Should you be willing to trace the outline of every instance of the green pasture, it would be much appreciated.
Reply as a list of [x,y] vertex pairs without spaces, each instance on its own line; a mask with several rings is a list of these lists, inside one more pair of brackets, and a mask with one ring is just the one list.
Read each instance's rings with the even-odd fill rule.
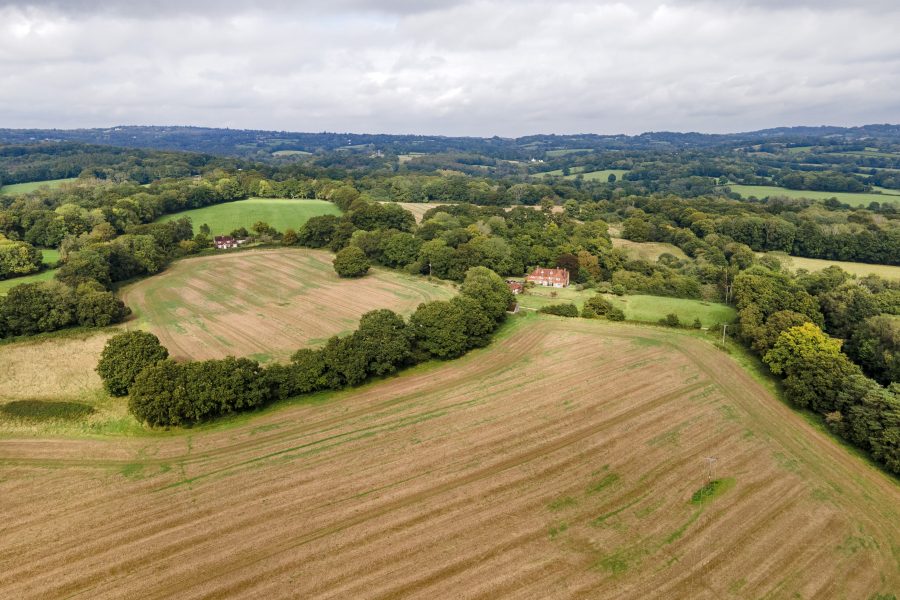
[[13,287],[22,284],[52,280],[57,270],[58,269],[50,269],[35,274],[3,280],[0,280],[0,295],[5,295]]
[[18,195],[30,193],[45,186],[52,188],[58,187],[65,183],[76,181],[76,178],[68,178],[64,179],[49,180],[41,181],[0,186],[0,195]]
[[580,153],[593,152],[593,149],[587,148],[583,148],[579,149],[578,148],[574,149],[563,149],[549,150],[545,152],[548,157],[556,157]]
[[298,229],[312,217],[324,215],[340,215],[340,210],[332,203],[320,200],[298,199],[285,199],[251,198],[251,199],[220,204],[167,215],[160,218],[160,223],[187,217],[191,218],[195,232],[204,223],[209,226],[212,235],[225,235],[238,228],[244,227],[249,230],[254,223],[262,220],[281,232],[288,228]]
[[42,262],[47,265],[55,265],[60,259],[60,251],[57,249],[43,248],[39,248],[42,253]]
[[[610,294],[603,295],[624,312],[627,320],[652,323],[656,323],[670,313],[676,314],[682,323],[689,325],[698,317],[705,328],[719,323],[733,321],[736,317],[736,312],[731,306],[699,300],[642,295],[617,296]],[[517,300],[523,308],[535,310],[548,305],[562,303],[573,303],[581,309],[585,301],[597,294],[596,290],[588,289],[578,291],[575,287],[561,288],[534,287],[527,289],[525,294],[517,296]]]
[[606,182],[610,174],[616,175],[617,180],[622,180],[624,176],[630,170],[620,169],[610,169],[594,171],[585,171],[583,167],[571,167],[569,176],[563,176],[563,169],[558,169],[546,172],[536,173],[533,176],[540,177],[545,175],[558,176],[562,176],[566,179],[574,179],[580,175],[584,180],[591,181],[597,180]]
[[272,155],[276,157],[286,157],[302,155],[310,155],[313,153],[309,152],[300,150],[282,150],[278,151],[272,152]]
[[[808,258],[792,256],[778,252],[771,252],[770,255],[778,259],[786,269],[794,271],[798,269],[804,269],[811,272],[820,271],[830,266],[837,266],[847,272],[857,276],[863,276],[874,274],[887,279],[900,280],[900,266],[884,265],[842,261]],[[766,253],[756,253],[761,256]]]
[[867,206],[870,202],[889,203],[900,203],[900,191],[896,191],[892,194],[858,193],[813,191],[809,190],[795,190],[774,186],[756,186],[729,184],[731,191],[737,193],[746,198],[752,196],[759,198],[765,198],[771,196],[784,196],[790,198],[805,198],[817,200],[824,200],[836,197],[840,202],[855,206]]

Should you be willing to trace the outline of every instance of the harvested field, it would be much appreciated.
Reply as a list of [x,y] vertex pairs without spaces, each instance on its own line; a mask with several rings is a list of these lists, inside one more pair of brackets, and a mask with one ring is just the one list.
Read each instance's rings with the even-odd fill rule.
[[420,302],[451,297],[454,292],[449,285],[433,284],[423,279],[378,269],[359,280],[340,279],[332,270],[332,253],[297,249],[275,249],[225,254],[179,261],[160,275],[143,280],[125,289],[121,295],[137,316],[137,325],[157,335],[173,357],[181,359],[221,358],[229,355],[253,357],[261,361],[285,359],[298,348],[323,344],[332,335],[352,332],[364,312],[386,307],[400,313],[412,313]]
[[87,392],[94,392],[102,387],[99,376],[94,371],[104,346],[113,333],[105,332],[89,332],[81,335],[35,341],[26,341],[0,345],[0,400],[39,399],[70,399],[80,397]]
[[[365,387],[240,420],[232,426],[135,440],[0,440],[0,494],[4,499],[3,535],[0,544],[0,588],[10,598],[227,598],[572,598],[865,598],[900,587],[900,486],[842,448],[772,396],[731,359],[701,339],[664,331],[575,320],[530,317],[518,319],[494,345],[454,362],[425,367]],[[708,456],[716,456],[715,485],[706,486]]]

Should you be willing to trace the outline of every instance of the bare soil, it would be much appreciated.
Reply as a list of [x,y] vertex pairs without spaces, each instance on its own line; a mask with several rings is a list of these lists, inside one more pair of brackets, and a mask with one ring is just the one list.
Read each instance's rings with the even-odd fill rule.
[[[770,394],[729,357],[701,339],[670,331],[531,315],[517,320],[494,345],[453,362],[427,366],[351,391],[274,410],[231,427],[121,440],[0,439],[0,590],[9,598],[721,598],[860,598],[900,589],[900,485],[840,446]],[[707,504],[691,504],[691,497],[710,477],[733,480],[733,486]],[[709,472],[706,457],[718,458]]]

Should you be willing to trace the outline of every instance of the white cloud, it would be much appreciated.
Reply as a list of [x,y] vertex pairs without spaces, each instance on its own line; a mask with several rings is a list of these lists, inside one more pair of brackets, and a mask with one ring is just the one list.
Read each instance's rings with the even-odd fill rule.
[[539,132],[634,133],[649,130],[737,131],[779,125],[900,121],[900,7],[878,0],[869,3],[797,2],[788,7],[770,0],[719,2],[688,0],[620,2],[502,2],[498,0],[443,2],[336,0],[328,3],[269,0],[254,3],[162,1],[141,3],[109,2],[0,2],[0,127],[68,127],[125,124],[178,124],[314,131],[407,132],[461,135],[518,135]]

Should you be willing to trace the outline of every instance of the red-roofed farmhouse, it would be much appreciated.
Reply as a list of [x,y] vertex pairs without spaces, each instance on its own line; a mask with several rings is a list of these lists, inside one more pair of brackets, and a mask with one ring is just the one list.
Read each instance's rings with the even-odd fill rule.
[[536,268],[531,274],[527,276],[526,280],[535,284],[548,287],[554,287],[561,288],[569,285],[569,272],[565,269],[558,269]]

